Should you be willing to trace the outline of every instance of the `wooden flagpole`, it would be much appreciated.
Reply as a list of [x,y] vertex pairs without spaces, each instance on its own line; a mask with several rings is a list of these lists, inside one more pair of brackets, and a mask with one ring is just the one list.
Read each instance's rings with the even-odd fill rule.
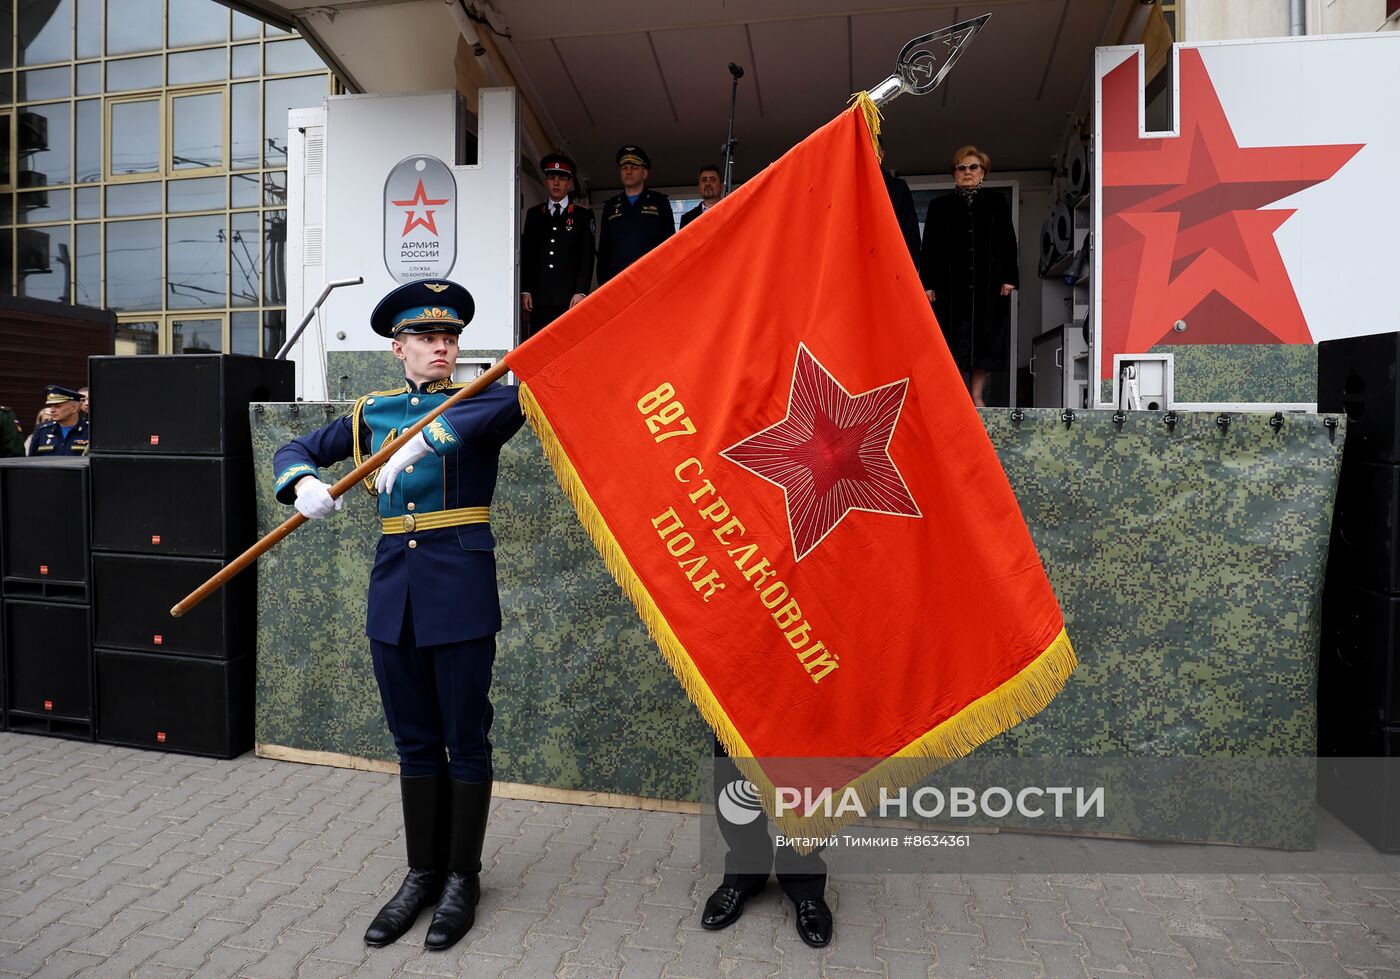
[[[448,408],[462,400],[472,397],[504,376],[509,369],[503,359],[496,364],[402,433],[392,442],[387,444],[334,484],[329,491],[332,498],[340,497],[388,460],[398,448],[417,435]],[[170,609],[170,614],[177,618],[197,605],[309,519],[299,512],[295,513]]]

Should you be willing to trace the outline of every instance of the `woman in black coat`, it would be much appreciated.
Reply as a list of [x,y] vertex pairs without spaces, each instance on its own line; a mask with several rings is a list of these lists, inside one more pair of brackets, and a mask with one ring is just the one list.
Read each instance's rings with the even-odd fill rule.
[[954,359],[967,380],[974,405],[985,406],[984,394],[988,371],[1008,369],[1011,294],[1019,284],[1017,244],[1009,206],[1001,195],[980,188],[990,168],[989,156],[971,145],[959,149],[953,159],[954,191],[930,202],[926,213],[920,262],[920,277]]

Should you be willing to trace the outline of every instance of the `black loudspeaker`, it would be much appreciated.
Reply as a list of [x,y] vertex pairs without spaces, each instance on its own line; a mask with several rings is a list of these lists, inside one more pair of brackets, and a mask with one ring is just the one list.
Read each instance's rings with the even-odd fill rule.
[[225,558],[238,555],[254,542],[256,517],[251,458],[123,456],[94,456],[91,460],[91,484],[93,500],[92,550],[118,551],[181,556]]
[[9,730],[91,739],[93,714],[93,672],[89,609],[83,606],[54,603],[5,600],[5,691]]
[[1394,654],[1400,646],[1400,596],[1342,584],[1329,584],[1324,596],[1322,645],[1319,666],[1319,699],[1330,724],[1335,717],[1348,716],[1384,724],[1400,724],[1400,661]]
[[1346,413],[1348,420],[1345,448],[1346,459],[1378,462],[1400,463],[1400,380],[1397,376],[1397,367],[1400,363],[1400,332],[1323,341],[1318,347],[1318,412],[1323,413]]
[[253,740],[254,657],[249,656],[223,661],[103,649],[97,649],[98,714],[97,739],[105,743],[232,759],[252,748]]
[[294,363],[250,356],[212,354],[164,356],[106,356],[89,358],[89,384],[95,419],[90,446],[90,453],[143,453],[159,455],[248,455],[251,450],[248,406],[251,401],[295,401]]
[[1328,584],[1343,583],[1384,592],[1400,592],[1400,465],[1359,461],[1347,458],[1342,465],[1333,519],[1333,529],[1328,567]]
[[6,597],[85,602],[88,595],[88,459],[77,457],[59,457],[48,459],[11,458],[0,460],[0,564],[0,589]]
[[5,731],[9,729],[8,720],[8,662],[6,650],[8,641],[5,609],[4,602],[0,600],[0,731]]
[[1318,801],[1377,849],[1389,853],[1400,853],[1400,727],[1362,720],[1334,726],[1326,737],[1319,736]]
[[245,570],[180,618],[171,618],[169,608],[223,568],[221,560],[161,557],[97,552],[93,557],[94,595],[94,645],[100,647],[225,659],[254,653],[256,630],[256,567]]

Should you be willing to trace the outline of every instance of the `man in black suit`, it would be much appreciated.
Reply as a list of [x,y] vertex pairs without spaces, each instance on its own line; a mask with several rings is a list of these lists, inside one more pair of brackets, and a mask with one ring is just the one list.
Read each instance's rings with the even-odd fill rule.
[[723,196],[723,182],[720,168],[713,164],[707,164],[699,169],[697,176],[698,188],[702,202],[683,214],[679,226],[683,228],[717,203]]
[[715,766],[713,772],[717,823],[726,846],[724,879],[706,900],[701,917],[702,929],[723,930],[741,918],[746,900],[764,891],[771,874],[775,875],[784,894],[793,902],[796,930],[803,943],[817,949],[831,943],[834,929],[833,913],[824,898],[827,872],[819,850],[803,855],[790,846],[777,847],[769,832],[767,819],[758,805],[728,812],[719,800],[729,790],[755,799],[756,791],[744,778],[717,738],[714,743]]
[[918,220],[912,193],[906,181],[895,176],[884,167],[885,150],[882,136],[877,138],[878,150],[877,156],[888,194],[912,260],[917,266],[920,256],[920,241]]
[[521,342],[543,329],[570,308],[582,301],[591,286],[595,253],[595,222],[591,208],[571,201],[569,197],[576,169],[572,160],[560,153],[551,153],[540,160],[549,200],[527,211],[521,239],[520,261],[521,273],[521,306],[528,319],[522,327]]

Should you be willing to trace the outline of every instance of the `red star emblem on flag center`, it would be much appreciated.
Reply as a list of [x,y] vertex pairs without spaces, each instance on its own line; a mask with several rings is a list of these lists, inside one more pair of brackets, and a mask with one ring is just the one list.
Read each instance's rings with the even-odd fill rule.
[[902,409],[909,382],[907,378],[853,395],[799,342],[785,418],[724,450],[720,455],[784,490],[795,560],[802,560],[853,511],[909,517],[922,516],[888,450]]

